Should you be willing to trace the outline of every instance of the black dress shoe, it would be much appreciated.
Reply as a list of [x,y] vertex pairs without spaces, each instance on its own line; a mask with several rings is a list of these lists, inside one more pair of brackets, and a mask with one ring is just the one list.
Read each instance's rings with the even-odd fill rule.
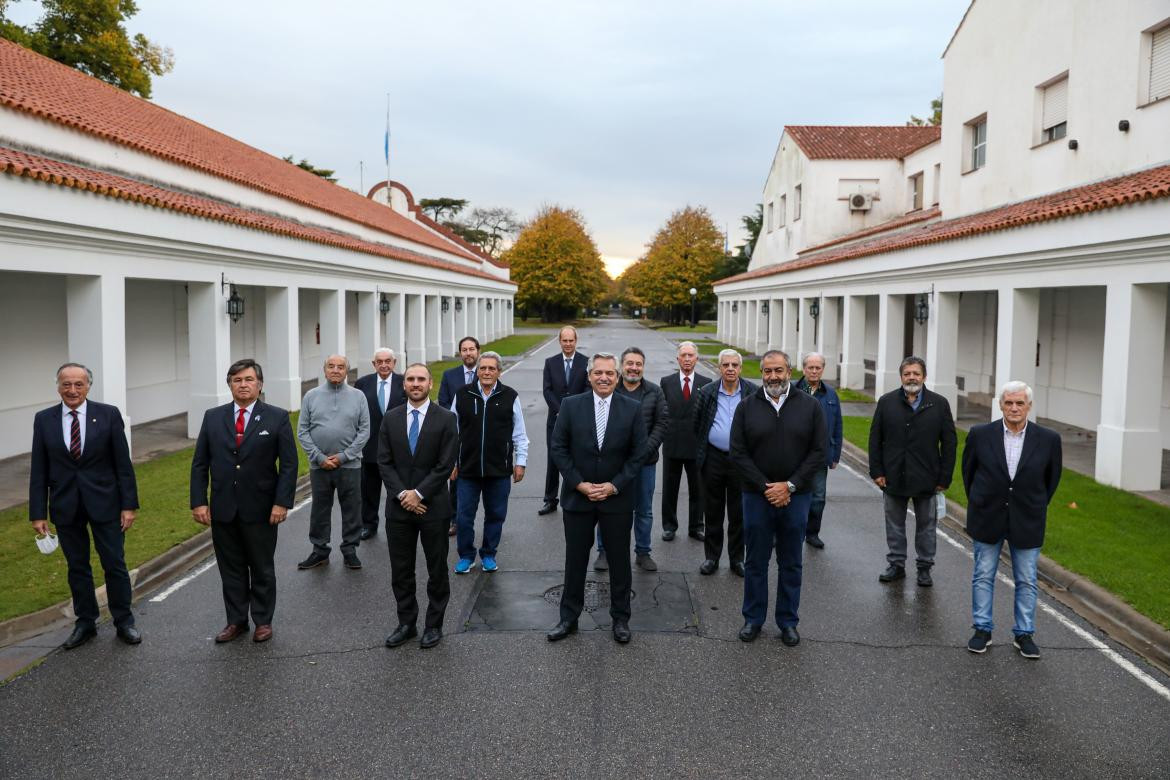
[[303,570],[311,569],[328,563],[329,559],[329,555],[313,551],[307,558],[297,564],[298,569]]
[[878,578],[880,582],[886,583],[905,578],[905,567],[894,564],[890,564],[887,568]]
[[578,629],[578,625],[576,621],[569,622],[567,621],[561,621],[552,629],[546,635],[547,640],[553,642],[561,640],[572,634],[576,633]]
[[933,583],[929,567],[924,567],[918,568],[916,581],[918,586],[923,587],[932,587]]
[[762,630],[762,626],[745,622],[738,634],[739,639],[744,642],[752,642],[759,636]]
[[360,570],[362,567],[362,563],[355,553],[350,553],[343,556],[346,568],[353,570]]
[[613,636],[616,641],[621,644],[626,644],[630,642],[632,634],[626,621],[615,621],[612,630]]
[[400,624],[385,640],[385,645],[390,648],[398,647],[418,635],[416,627],[413,625]]
[[789,627],[781,628],[780,638],[784,645],[791,647],[798,645],[800,641],[800,637],[796,627]]
[[538,511],[538,515],[542,516],[550,514],[556,511],[557,507],[557,501],[546,501]]
[[700,541],[704,541],[705,537],[704,531],[692,531],[688,532],[688,536],[693,539]]
[[701,575],[711,575],[718,569],[718,562],[711,559],[706,559],[701,563],[699,570]]
[[808,536],[807,536],[805,540],[807,544],[816,549],[822,549],[826,546],[817,534],[813,534]]
[[742,578],[745,577],[745,564],[741,561],[736,561],[730,565],[730,568],[733,573]]
[[363,528],[360,533],[360,540],[365,541],[373,538],[376,532],[372,529],[367,528]]
[[667,541],[674,541],[676,534],[676,532],[672,530],[665,530],[662,535],[662,540]]
[[65,650],[70,650],[80,646],[96,636],[97,632],[96,627],[92,625],[79,624],[75,626],[73,630],[62,646]]
[[426,628],[420,641],[420,648],[425,649],[433,648],[442,640],[442,632],[440,628]]
[[119,627],[116,632],[118,639],[129,645],[136,645],[141,643],[142,639],[141,632],[134,626]]

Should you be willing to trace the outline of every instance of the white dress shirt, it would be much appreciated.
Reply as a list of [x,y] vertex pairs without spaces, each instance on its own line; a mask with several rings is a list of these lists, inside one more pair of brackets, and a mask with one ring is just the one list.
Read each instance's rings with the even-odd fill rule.
[[[418,414],[418,422],[420,435],[431,402],[429,398],[424,400],[423,404],[417,408]],[[409,442],[409,433],[414,417],[412,412],[416,410],[412,403],[408,401],[406,408],[407,412],[406,417],[406,429]],[[420,500],[425,497],[417,490],[413,490]],[[399,501],[406,492],[405,490],[399,493],[397,497]]]
[[790,381],[788,387],[785,391],[778,399],[774,399],[765,391],[764,395],[772,405],[774,409],[778,414],[792,389],[792,385]]
[[[72,434],[72,419],[71,410],[62,402],[62,413],[63,437],[66,450],[70,449]],[[87,401],[83,401],[77,409],[77,418],[79,423],[81,446],[82,452],[84,452],[85,446],[87,416]]]
[[1022,451],[1027,427],[1027,422],[1021,432],[1015,433],[1009,430],[1006,424],[1003,427],[1003,440],[1009,477],[1014,480]]
[[[252,401],[247,407],[244,407],[244,427],[246,429],[250,421],[256,401]],[[234,425],[236,419],[238,419],[240,408],[238,403],[233,402],[232,421]]]
[[[384,379],[378,376],[378,386],[375,392],[375,398],[384,398],[384,402],[381,406],[380,410],[384,415],[391,399],[393,374]],[[376,436],[376,431],[371,434]]]
[[695,372],[693,371],[689,374],[680,369],[679,373],[680,381],[680,390],[687,386],[684,381],[689,378],[689,392],[693,395],[696,390],[695,383]]

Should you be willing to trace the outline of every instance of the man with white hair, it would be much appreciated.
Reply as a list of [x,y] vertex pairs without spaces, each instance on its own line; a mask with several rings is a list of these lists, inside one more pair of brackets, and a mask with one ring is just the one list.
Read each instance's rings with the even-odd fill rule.
[[821,405],[826,425],[827,439],[826,463],[814,476],[811,501],[805,533],[805,542],[816,549],[823,549],[824,543],[819,537],[826,500],[827,470],[836,468],[840,459],[843,435],[843,422],[840,402],[835,389],[822,380],[826,360],[821,353],[809,352],[802,359],[803,375],[795,388],[813,396]]
[[998,400],[1003,419],[971,428],[968,434],[962,460],[962,474],[968,501],[966,529],[974,543],[974,564],[972,588],[973,635],[966,646],[972,653],[984,653],[991,643],[994,584],[1002,545],[1008,543],[1015,583],[1013,643],[1024,658],[1040,658],[1034,640],[1037,591],[1037,562],[1044,537],[1047,507],[1058,487],[1062,471],[1061,437],[1054,431],[1028,421],[1034,391],[1025,382],[1008,381],[1001,389]]
[[375,373],[365,375],[355,381],[354,387],[365,394],[370,417],[370,435],[363,452],[361,486],[362,514],[362,526],[360,538],[363,542],[371,538],[377,533],[381,508],[382,482],[377,461],[378,431],[385,413],[391,409],[406,402],[402,375],[394,372],[397,357],[392,349],[381,347],[376,350],[372,358],[372,363]]

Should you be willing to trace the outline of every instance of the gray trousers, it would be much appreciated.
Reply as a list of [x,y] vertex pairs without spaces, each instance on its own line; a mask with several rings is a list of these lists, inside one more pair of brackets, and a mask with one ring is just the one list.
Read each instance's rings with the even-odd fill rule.
[[330,554],[333,500],[335,491],[341,511],[342,523],[340,548],[343,555],[353,553],[359,544],[362,526],[361,505],[361,468],[342,468],[327,470],[318,468],[310,470],[310,478],[312,502],[310,520],[309,537],[315,551],[325,555]]
[[937,540],[936,534],[937,520],[935,513],[935,499],[933,494],[923,497],[894,496],[886,492],[884,496],[884,507],[885,525],[888,548],[887,561],[892,565],[905,566],[907,554],[906,515],[909,502],[913,501],[916,521],[915,542],[916,561],[918,568],[929,568],[933,566],[936,552]]

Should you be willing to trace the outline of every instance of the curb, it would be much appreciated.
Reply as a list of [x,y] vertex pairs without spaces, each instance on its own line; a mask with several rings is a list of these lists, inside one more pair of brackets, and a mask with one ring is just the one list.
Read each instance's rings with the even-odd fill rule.
[[[1114,594],[1042,554],[1038,558],[1038,583],[1045,593],[1071,609],[1095,627],[1141,656],[1163,672],[1170,674],[1170,632],[1154,621],[1134,609]],[[940,518],[940,522],[965,540],[970,541],[965,529],[966,509],[952,500],[947,499],[947,517]],[[868,455],[860,448],[848,441],[843,441],[842,459],[864,474],[868,474]],[[1010,564],[1010,557],[1006,548],[1000,558]]]
[[[209,529],[192,536],[129,572],[132,587],[133,603],[137,603],[144,594],[151,592],[164,583],[184,573],[212,554],[211,533]],[[0,648],[9,646],[49,631],[68,626],[74,619],[71,598],[37,611],[0,622]],[[96,590],[97,601],[103,617],[108,617],[106,589],[104,584]],[[296,500],[308,495],[309,479],[306,475],[297,481]]]

